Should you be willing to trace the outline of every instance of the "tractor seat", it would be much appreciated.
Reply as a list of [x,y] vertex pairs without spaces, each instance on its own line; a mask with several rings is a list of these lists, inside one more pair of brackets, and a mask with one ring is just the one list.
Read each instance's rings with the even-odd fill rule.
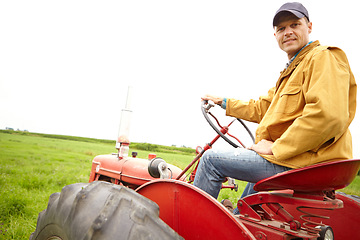
[[309,166],[280,173],[268,178],[262,180],[256,183],[254,187],[254,191],[260,191],[283,190],[290,189],[296,192],[301,192],[308,193],[312,192],[329,191],[341,189],[349,185],[358,173],[360,166],[360,159],[352,159],[348,160],[325,162]]

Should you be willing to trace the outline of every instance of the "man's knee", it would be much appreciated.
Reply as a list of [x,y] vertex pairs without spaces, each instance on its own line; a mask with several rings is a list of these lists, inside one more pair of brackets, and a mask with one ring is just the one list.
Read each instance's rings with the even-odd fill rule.
[[207,162],[212,162],[212,161],[214,158],[215,153],[214,151],[210,149],[211,150],[206,151],[201,158],[201,162],[202,160],[204,164],[209,163]]

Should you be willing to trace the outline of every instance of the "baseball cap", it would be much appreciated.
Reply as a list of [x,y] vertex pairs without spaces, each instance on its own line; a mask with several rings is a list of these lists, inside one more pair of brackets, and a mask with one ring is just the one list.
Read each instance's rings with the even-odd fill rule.
[[274,17],[273,22],[273,26],[275,27],[278,23],[281,13],[285,12],[289,12],[295,15],[296,17],[301,18],[306,17],[309,21],[309,15],[307,10],[301,3],[295,2],[290,2],[283,4],[277,11]]

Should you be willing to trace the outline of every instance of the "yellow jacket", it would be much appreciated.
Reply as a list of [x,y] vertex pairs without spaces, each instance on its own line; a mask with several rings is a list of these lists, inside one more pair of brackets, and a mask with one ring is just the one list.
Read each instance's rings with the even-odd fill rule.
[[296,57],[289,67],[282,72],[274,88],[270,89],[267,96],[261,96],[258,101],[252,100],[247,102],[233,99],[227,99],[226,114],[238,118],[259,123],[256,133],[256,143],[263,139],[275,142],[272,147],[273,155],[261,155],[268,160],[276,164],[292,168],[298,168],[321,162],[352,158],[352,138],[348,128],[355,115],[357,87],[345,53],[339,48],[320,45],[317,40],[303,49]]

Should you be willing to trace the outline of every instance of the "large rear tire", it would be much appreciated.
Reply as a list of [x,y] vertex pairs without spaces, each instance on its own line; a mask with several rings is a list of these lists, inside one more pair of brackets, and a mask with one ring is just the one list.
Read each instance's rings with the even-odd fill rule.
[[51,239],[74,240],[97,239],[182,239],[179,235],[159,218],[159,208],[157,204],[128,188],[104,182],[93,182],[89,184],[80,183],[69,185],[63,188],[61,193],[55,193],[50,196],[47,209],[41,212],[38,217],[37,226],[35,232],[31,234],[30,240],[43,240]]

